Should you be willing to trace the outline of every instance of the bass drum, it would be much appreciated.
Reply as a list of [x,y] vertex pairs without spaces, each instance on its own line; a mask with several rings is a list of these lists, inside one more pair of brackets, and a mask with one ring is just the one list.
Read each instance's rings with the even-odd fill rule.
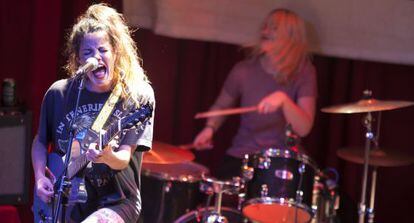
[[[196,210],[190,212],[182,216],[173,222],[176,223],[191,223],[212,222],[227,222],[225,221],[203,221],[203,218],[214,215],[214,207],[209,207],[207,208],[203,208]],[[226,207],[221,207],[221,215],[225,217],[229,223],[247,223],[239,211]]]
[[199,189],[202,176],[209,173],[208,168],[199,164],[192,162],[183,162],[185,163],[169,164],[153,164],[143,163],[142,168],[141,186],[142,208],[142,215],[144,222],[157,223],[163,223],[172,222],[180,216],[196,208],[201,203],[203,203],[203,199],[205,196]]
[[297,223],[308,222],[313,218],[312,202],[314,178],[318,171],[313,161],[305,155],[290,150],[282,149],[275,149],[271,148],[263,151],[250,158],[248,163],[250,167],[246,169],[253,169],[252,178],[247,184],[247,202],[245,202],[243,209],[243,214],[251,220],[263,223],[280,222],[293,222]]

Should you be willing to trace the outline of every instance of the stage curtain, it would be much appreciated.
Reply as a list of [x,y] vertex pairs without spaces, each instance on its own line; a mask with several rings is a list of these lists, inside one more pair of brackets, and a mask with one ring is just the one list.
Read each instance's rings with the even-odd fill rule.
[[414,31],[409,28],[414,20],[414,5],[411,1],[401,0],[294,0],[211,0],[207,1],[201,0],[124,0],[124,10],[129,21],[138,27],[144,27],[152,30],[158,34],[178,38],[183,38],[207,41],[213,41],[243,45],[248,44],[257,39],[257,34],[266,15],[272,10],[278,8],[290,9],[300,15],[306,22],[312,51],[320,55],[342,57],[355,59],[390,62],[414,65],[414,46],[412,42],[414,35]]

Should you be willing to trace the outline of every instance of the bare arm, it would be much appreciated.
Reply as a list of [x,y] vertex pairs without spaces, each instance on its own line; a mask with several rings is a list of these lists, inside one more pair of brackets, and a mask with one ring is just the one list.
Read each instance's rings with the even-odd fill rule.
[[311,131],[313,124],[315,113],[315,103],[316,99],[313,97],[307,97],[299,98],[296,105],[288,96],[283,105],[283,112],[287,122],[291,124],[294,131],[298,133],[302,137],[307,135]]
[[34,171],[35,179],[35,180],[41,177],[45,177],[45,170],[47,158],[47,150],[46,146],[39,142],[38,137],[39,136],[36,136],[33,141],[31,153],[32,157],[32,162]]
[[282,91],[277,91],[262,99],[258,106],[258,112],[264,114],[275,112],[278,108],[282,109],[285,118],[287,122],[291,124],[294,131],[298,133],[302,137],[307,135],[310,131],[313,125],[314,118],[315,114],[315,105],[316,101],[315,97],[308,96],[299,98],[297,104],[288,96]]
[[[50,202],[51,198],[53,195],[53,183],[51,179],[46,176],[47,149],[45,145],[38,140],[38,136],[36,136],[33,142],[31,151],[32,155],[32,160],[35,178],[35,186],[36,192],[40,199],[44,202]],[[47,173],[50,175],[52,172]]]

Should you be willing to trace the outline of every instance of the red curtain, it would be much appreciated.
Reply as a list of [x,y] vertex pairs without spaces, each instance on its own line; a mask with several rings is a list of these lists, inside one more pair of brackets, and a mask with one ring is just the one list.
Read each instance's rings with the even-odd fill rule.
[[[237,46],[226,44],[188,40],[182,40],[157,36],[146,30],[139,30],[134,34],[144,62],[145,68],[156,92],[157,106],[154,139],[160,141],[173,144],[185,144],[190,142],[204,124],[203,120],[193,120],[195,113],[207,110],[216,97],[228,72],[235,63],[244,57],[244,53]],[[345,222],[354,222],[352,212],[358,203],[361,189],[362,166],[339,159],[335,154],[338,149],[347,146],[364,146],[364,130],[362,124],[362,115],[335,115],[322,113],[318,109],[331,105],[356,101],[360,99],[364,89],[371,89],[375,98],[387,100],[414,100],[414,94],[411,86],[414,81],[414,66],[406,66],[319,56],[315,56],[313,60],[318,72],[318,100],[315,124],[311,133],[304,141],[305,146],[321,168],[332,167],[338,169],[340,176],[340,188],[343,193]],[[43,94],[53,81],[65,75],[61,68],[66,59],[63,55],[63,46],[68,29],[72,26],[74,19],[94,1],[46,1],[42,0],[32,1],[25,0],[24,4],[13,1],[2,1],[0,9],[1,27],[0,43],[3,50],[1,64],[0,78],[12,77],[16,80],[18,97],[25,107],[34,112],[34,130],[37,126],[38,116]],[[376,221],[381,222],[410,222],[411,201],[414,200],[414,180],[410,177],[414,169],[413,165],[403,167],[379,168],[376,203]],[[383,112],[380,141],[380,146],[393,151],[400,151],[414,156],[409,139],[414,125],[414,107],[391,111]],[[237,128],[238,119],[236,115],[230,118],[215,136],[216,150],[197,153],[198,161],[210,168],[213,173],[216,169],[215,163],[219,162]],[[21,222],[31,222],[32,216],[29,205],[18,206]],[[121,1],[109,1],[115,8],[122,9]]]

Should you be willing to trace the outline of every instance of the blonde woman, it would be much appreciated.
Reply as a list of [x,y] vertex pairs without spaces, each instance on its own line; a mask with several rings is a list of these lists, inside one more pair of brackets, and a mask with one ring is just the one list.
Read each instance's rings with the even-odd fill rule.
[[[310,61],[307,49],[307,42],[305,28],[303,20],[293,12],[282,9],[278,9],[271,12],[264,21],[257,43],[252,48],[252,56],[235,65],[226,80],[219,96],[211,108],[213,110],[235,107],[239,100],[242,107],[257,106],[257,112],[241,115],[241,123],[231,146],[226,152],[223,166],[219,168],[218,177],[225,178],[239,175],[241,164],[241,158],[246,154],[253,154],[268,148],[285,148],[285,131],[287,124],[291,125],[294,132],[301,136],[307,135],[310,131],[313,124],[317,91],[315,70]],[[225,116],[208,118],[204,129],[195,137],[194,144],[199,149],[212,148],[214,134],[224,121]]]
[[[102,4],[90,6],[85,14],[81,16],[73,27],[68,40],[67,49],[69,59],[67,67],[69,74],[73,74],[82,66],[91,61],[96,61],[97,65],[94,70],[62,80],[55,82],[46,93],[42,104],[39,128],[32,147],[32,158],[35,177],[35,192],[37,199],[46,204],[51,204],[53,196],[56,192],[54,186],[54,179],[59,178],[59,162],[48,159],[48,146],[52,146],[52,153],[62,156],[66,154],[70,131],[74,131],[74,140],[81,141],[92,125],[116,86],[120,86],[121,92],[119,99],[106,121],[104,127],[128,115],[148,102],[154,107],[154,93],[141,66],[140,59],[137,55],[137,48],[131,37],[123,17],[112,8]],[[80,172],[84,175],[86,191],[88,196],[86,203],[77,203],[69,209],[67,216],[68,220],[76,222],[137,222],[141,209],[141,200],[139,188],[139,177],[141,165],[141,151],[149,150],[152,146],[153,124],[153,111],[147,114],[149,120],[139,129],[127,129],[119,133],[120,138],[117,143],[113,143],[99,151],[95,142],[84,148],[86,159],[93,164]],[[34,210],[35,222],[51,216],[38,216],[38,212],[43,211],[43,215],[51,214],[36,206],[35,200]],[[81,91],[77,110],[75,108],[78,90],[82,78],[85,86]],[[77,154],[72,146],[72,156]]]

